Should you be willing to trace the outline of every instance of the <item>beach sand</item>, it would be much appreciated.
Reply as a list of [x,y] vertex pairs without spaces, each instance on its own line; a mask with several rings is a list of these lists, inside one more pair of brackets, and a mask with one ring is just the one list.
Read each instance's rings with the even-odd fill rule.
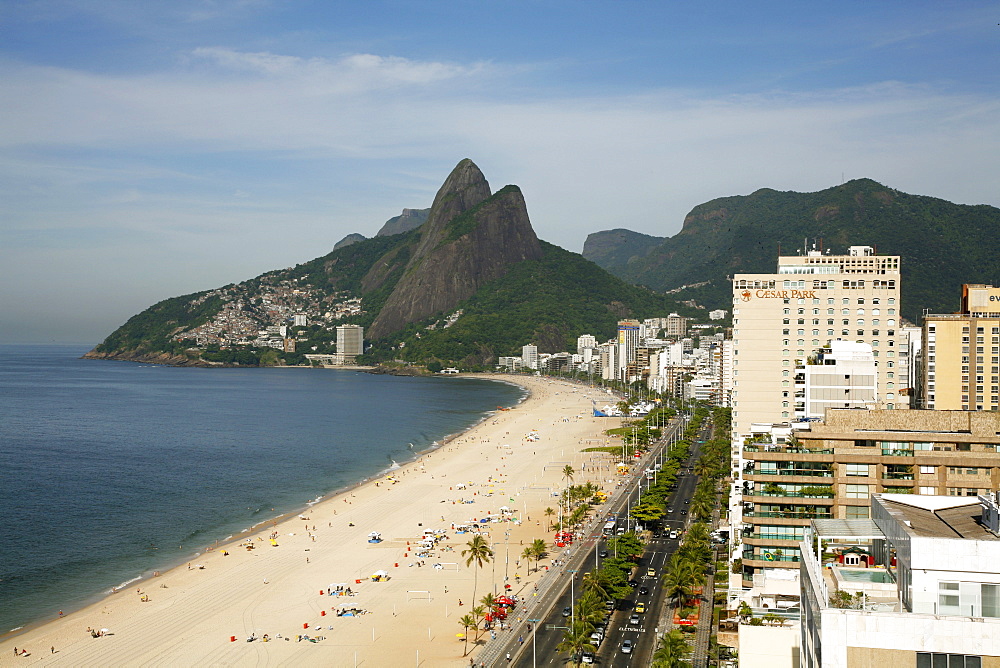
[[[41,663],[77,666],[403,666],[468,666],[477,651],[471,629],[466,658],[460,617],[471,612],[474,598],[503,588],[505,572],[513,591],[528,600],[517,612],[529,607],[535,583],[552,557],[542,560],[539,574],[519,557],[534,538],[553,539],[543,509],[559,507],[553,493],[563,488],[562,470],[567,463],[577,470],[573,483],[600,482],[610,492],[614,486],[613,460],[603,453],[581,453],[583,448],[608,442],[602,431],[619,425],[619,419],[592,418],[590,396],[603,406],[611,397],[588,387],[542,377],[498,377],[527,387],[531,396],[513,410],[501,411],[450,442],[391,473],[314,505],[298,517],[267,525],[235,542],[205,552],[190,563],[143,581],[83,609],[0,642],[0,666]],[[494,561],[480,569],[466,566],[461,552],[474,534],[458,534],[450,527],[498,513],[501,506],[509,507],[520,522],[487,523],[484,534],[496,552]],[[447,531],[431,557],[418,558],[413,548],[425,529]],[[328,586],[345,582],[354,596],[326,596]],[[340,607],[366,610],[360,616],[336,616]],[[389,573],[387,581],[372,582],[371,575],[380,569]],[[382,543],[366,542],[371,531],[381,532]],[[249,635],[269,635],[270,641],[246,642]],[[28,649],[30,656],[14,657],[14,647]],[[300,634],[323,638],[315,642],[297,640]],[[87,628],[111,632],[94,639]],[[526,439],[536,429],[538,441]]]

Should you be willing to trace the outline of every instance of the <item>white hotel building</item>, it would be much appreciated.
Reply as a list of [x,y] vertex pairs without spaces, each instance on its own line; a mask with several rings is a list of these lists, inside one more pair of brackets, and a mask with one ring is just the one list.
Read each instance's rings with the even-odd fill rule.
[[779,256],[777,274],[736,274],[733,283],[733,362],[732,373],[733,441],[750,432],[751,423],[782,422],[795,418],[796,390],[796,366],[836,339],[870,344],[876,366],[880,408],[908,408],[908,397],[900,395],[898,390],[907,386],[907,340],[901,328],[899,313],[900,291],[899,256],[878,256],[870,246],[851,246],[848,255],[829,255],[813,250],[802,256]]

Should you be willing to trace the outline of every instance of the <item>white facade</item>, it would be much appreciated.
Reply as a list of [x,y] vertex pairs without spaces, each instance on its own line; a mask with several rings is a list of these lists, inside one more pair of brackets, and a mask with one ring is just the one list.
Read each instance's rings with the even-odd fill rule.
[[871,346],[865,343],[835,340],[830,342],[830,346],[797,367],[795,381],[795,417],[824,419],[827,408],[875,408],[877,401],[876,368]]
[[522,364],[524,368],[536,370],[539,368],[539,362],[537,346],[529,344],[522,347]]
[[[899,353],[906,347],[898,313],[900,290],[899,256],[877,256],[870,247],[851,247],[849,255],[824,255],[816,250],[801,256],[778,257],[778,272],[771,274],[737,274],[733,283],[733,441],[746,432],[751,423],[782,421],[794,418],[794,389],[793,376],[797,361],[804,361],[817,350],[835,340],[858,341],[871,345],[877,368],[876,386],[884,387],[886,382],[905,382],[907,372]],[[886,390],[880,408],[908,408],[908,400]]]
[[346,364],[349,357],[352,361],[354,356],[363,354],[364,350],[363,338],[364,328],[357,325],[340,325],[336,327],[337,337],[337,354],[343,358]]
[[[853,665],[996,665],[1000,658],[1000,537],[985,530],[977,520],[984,504],[996,506],[992,499],[894,494],[872,496],[872,518],[882,536],[872,536],[878,561],[889,565],[898,593],[885,603],[870,603],[862,609],[840,609],[829,605],[830,588],[824,579],[824,569],[818,558],[810,535],[801,545],[802,606],[801,667],[806,668],[848,668]],[[971,656],[972,663],[961,663]]]

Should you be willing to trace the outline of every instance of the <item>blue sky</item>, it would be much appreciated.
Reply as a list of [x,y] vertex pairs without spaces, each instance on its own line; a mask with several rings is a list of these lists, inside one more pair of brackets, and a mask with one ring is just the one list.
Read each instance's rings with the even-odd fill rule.
[[0,0],[0,342],[76,342],[95,344],[133,314],[162,299],[238,281],[322,255],[349,232],[370,235],[403,208],[426,208],[451,168],[465,156],[478,163],[495,191],[510,182],[521,186],[538,236],[577,252],[590,232],[621,227],[661,236],[675,234],[689,209],[706,200],[762,189],[813,191],[865,176],[898,189],[963,203],[1000,205],[999,8],[993,2],[714,2],[428,0],[355,2],[275,0]]

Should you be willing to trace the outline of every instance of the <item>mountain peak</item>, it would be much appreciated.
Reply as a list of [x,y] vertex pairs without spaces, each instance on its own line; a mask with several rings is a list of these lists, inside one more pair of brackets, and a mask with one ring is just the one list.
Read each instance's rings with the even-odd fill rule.
[[446,179],[436,195],[432,207],[429,221],[432,225],[446,223],[456,215],[471,208],[491,196],[490,186],[482,172],[474,162],[466,158],[459,162]]
[[463,159],[451,172],[438,192],[426,223],[420,229],[420,240],[400,279],[369,331],[371,338],[379,338],[436,313],[452,309],[461,301],[475,294],[480,286],[505,274],[513,263],[542,257],[541,246],[531,226],[522,194],[517,186],[508,186],[491,196],[489,185],[479,168],[470,159]]

